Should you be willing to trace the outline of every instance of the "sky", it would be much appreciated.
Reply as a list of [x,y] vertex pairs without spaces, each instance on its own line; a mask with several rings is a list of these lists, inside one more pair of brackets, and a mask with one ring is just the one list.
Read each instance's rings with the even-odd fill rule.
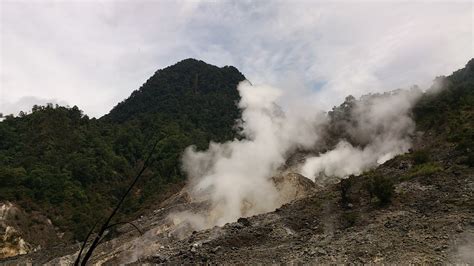
[[155,71],[187,58],[196,58],[218,66],[234,65],[254,84],[266,84],[308,95],[308,101],[325,109],[340,103],[349,94],[356,96],[418,85],[427,88],[436,76],[447,75],[464,66],[474,55],[474,1],[468,1],[289,1],[89,1],[52,1],[44,0],[18,1],[0,0],[0,113],[7,114],[30,110],[33,104],[57,103],[61,105],[77,106],[90,116],[100,117],[142,85]]

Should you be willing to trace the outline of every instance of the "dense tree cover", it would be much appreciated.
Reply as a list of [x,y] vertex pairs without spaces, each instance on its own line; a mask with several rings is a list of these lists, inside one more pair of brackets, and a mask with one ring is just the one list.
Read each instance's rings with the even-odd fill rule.
[[465,68],[459,70],[447,77],[440,77],[436,79],[435,86],[428,90],[414,108],[415,118],[417,125],[420,130],[432,130],[440,134],[446,135],[447,140],[457,144],[457,150],[466,156],[465,163],[474,167],[474,126],[472,122],[474,119],[474,59],[471,59],[468,63]]
[[235,108],[235,104],[239,97],[236,85],[246,78],[234,67],[228,66],[220,68],[192,59],[186,59],[173,66],[158,71],[138,90],[133,92],[130,97],[113,108],[111,112],[103,118],[104,120],[121,123],[133,120],[142,120],[144,115],[149,119],[154,120],[149,114],[158,114],[176,121],[187,130],[199,130],[211,135],[215,139],[227,139],[234,135],[232,129],[235,118],[239,116],[239,110]]
[[50,105],[44,106],[34,106],[30,113],[21,112],[19,116],[7,116],[0,124],[0,200],[15,201],[27,210],[37,210],[44,213],[71,238],[81,239],[96,220],[108,214],[126,188],[154,140],[159,140],[153,162],[145,173],[141,181],[126,202],[119,219],[127,219],[139,209],[150,205],[162,197],[167,188],[182,181],[184,177],[180,169],[180,159],[183,149],[194,143],[200,148],[205,148],[210,140],[221,141],[234,137],[232,126],[240,114],[235,104],[239,99],[237,84],[245,77],[233,67],[220,68],[192,59],[187,59],[173,66],[158,71],[143,86],[101,119],[91,119],[75,106],[71,108]]

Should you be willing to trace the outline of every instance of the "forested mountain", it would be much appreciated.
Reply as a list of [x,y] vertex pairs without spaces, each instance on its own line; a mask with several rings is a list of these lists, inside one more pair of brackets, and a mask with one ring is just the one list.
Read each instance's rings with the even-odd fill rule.
[[[141,238],[131,229],[107,235],[114,239],[101,246],[96,259],[114,264],[122,259],[161,263],[212,262],[222,263],[247,262],[250,255],[253,262],[264,263],[291,261],[331,263],[353,261],[380,263],[379,254],[386,256],[383,261],[396,263],[445,261],[458,262],[455,251],[462,248],[463,233],[472,232],[472,193],[474,157],[474,60],[450,76],[437,78],[436,84],[419,98],[411,109],[417,132],[412,150],[358,176],[352,176],[344,182],[321,187],[306,180],[306,186],[319,189],[315,194],[283,206],[272,213],[241,219],[236,223],[195,233],[188,229],[189,237],[174,237],[174,228],[168,224],[168,214],[173,208],[195,211],[207,204],[193,204],[181,190],[184,176],[180,168],[180,157],[184,148],[194,143],[203,150],[210,140],[221,141],[233,138],[236,133],[231,129],[240,113],[235,104],[239,99],[237,83],[245,77],[234,67],[219,68],[193,59],[187,59],[155,73],[142,87],[100,119],[89,119],[78,107],[34,106],[31,112],[7,117],[0,125],[0,203],[7,201],[13,202],[27,212],[28,218],[19,211],[12,211],[9,223],[0,222],[0,230],[9,226],[23,230],[6,241],[17,245],[22,236],[30,243],[29,252],[41,243],[43,249],[23,257],[19,256],[19,261],[47,262],[77,252],[77,245],[68,245],[71,240],[81,240],[96,221],[108,214],[141,166],[153,142],[159,141],[152,163],[128,198],[115,221],[132,221],[142,229],[155,233],[155,239],[145,234]],[[358,100],[348,96],[345,102],[328,113],[330,121],[326,137],[340,134],[342,127],[353,122],[349,111]],[[130,249],[146,249],[154,256],[130,258]],[[155,208],[164,198],[170,198],[153,213],[137,218],[149,208]],[[58,248],[47,246],[61,241],[56,238],[62,231],[65,244]],[[39,213],[48,217],[57,230],[42,226],[47,223]],[[342,134],[349,142],[360,143]],[[157,247],[156,243],[167,243],[166,247]],[[376,94],[369,97],[384,97],[385,94]],[[360,253],[361,248],[372,253]],[[326,145],[335,145],[330,139]],[[5,249],[0,241],[0,251]],[[452,253],[450,258],[444,250]]]
[[235,103],[240,98],[235,85],[246,78],[234,67],[226,66],[221,68],[193,59],[186,59],[173,66],[157,71],[140,89],[133,92],[130,97],[117,105],[106,115],[102,119],[108,121],[121,123],[145,119],[158,115],[164,118],[169,118],[176,121],[188,129],[203,131],[217,139],[228,138],[232,136],[232,128],[234,121],[238,116],[238,109],[235,108]]
[[[146,234],[139,235],[131,225],[124,225],[119,233],[98,247],[90,263],[118,264],[135,263],[168,264],[226,264],[255,263],[264,264],[294,262],[306,264],[383,263],[391,264],[430,263],[468,264],[473,261],[474,211],[474,59],[465,67],[449,76],[437,78],[435,86],[418,95],[410,109],[410,116],[416,123],[416,133],[410,150],[356,176],[351,175],[339,182],[319,185],[296,173],[283,173],[279,178],[271,178],[282,193],[288,193],[280,181],[294,188],[299,197],[273,211],[239,219],[223,226],[214,226],[205,230],[196,229],[178,213],[207,215],[210,204],[192,201],[184,189],[171,196],[156,210],[132,222]],[[13,191],[8,194],[10,198],[37,199],[42,205],[48,197],[48,208],[57,211],[61,203],[72,211],[80,198],[90,206],[99,202],[113,202],[117,198],[102,193],[111,189],[99,188],[99,182],[76,181],[81,176],[116,175],[117,180],[122,176],[112,171],[133,171],[134,161],[132,147],[140,147],[140,155],[145,149],[139,140],[134,144],[135,136],[145,136],[141,129],[156,118],[140,125],[140,119],[129,118],[112,122],[110,118],[97,121],[81,117],[77,109],[53,108],[41,107],[31,115],[4,121],[26,129],[29,121],[47,121],[46,117],[61,118],[67,131],[57,131],[54,124],[49,127],[36,123],[39,134],[33,134],[48,152],[43,155],[40,151],[18,145],[13,150],[40,154],[49,164],[34,164],[27,159],[13,167],[2,166],[4,173],[18,179],[5,179],[1,182],[17,181],[8,185],[22,189],[18,195]],[[49,169],[77,169],[68,165],[69,158],[50,157],[54,153],[48,145],[57,142],[65,149],[73,149],[58,139],[77,138],[75,145],[83,145],[82,157],[93,160],[83,164],[96,166],[94,175],[82,174],[68,176],[68,170],[46,170],[57,174],[50,180],[66,180],[59,184],[52,182],[51,187],[66,188],[63,195],[72,202],[65,203],[55,195],[54,189],[48,190],[51,195],[41,197],[34,187],[46,184],[36,181],[39,172],[28,170],[33,166]],[[44,249],[5,261],[11,264],[44,263],[55,264],[73,262],[77,255],[78,245],[64,245],[59,248]],[[345,102],[328,113],[330,120],[328,134],[333,135],[357,121],[350,110],[365,101],[389,95],[384,93],[366,96],[358,100],[348,96]],[[173,183],[161,175],[163,160],[174,146],[162,146],[157,154],[159,160],[146,175],[140,191],[136,190],[131,202],[142,202],[140,206],[146,206],[145,185],[154,186]],[[161,123],[153,124],[167,141],[167,134],[172,134],[176,146],[191,135],[181,131],[179,121],[163,130],[158,125],[168,125],[171,114],[163,115]],[[82,143],[81,134],[87,128],[106,148],[97,148],[95,143]],[[16,133],[3,124],[1,133],[12,141]],[[350,139],[350,134],[338,135],[357,145],[365,144],[358,139]],[[117,138],[124,135],[134,136],[118,145]],[[113,187],[120,187],[106,179],[104,184]],[[38,182],[28,188],[28,179]],[[105,150],[108,155],[93,156]],[[101,159],[103,163],[93,162],[94,158]],[[80,189],[84,188],[85,196],[81,196]],[[94,194],[103,196],[95,201]],[[122,158],[124,153],[132,157]]]
[[161,199],[174,187],[180,187],[184,178],[180,168],[180,156],[185,147],[194,143],[200,148],[205,148],[210,140],[223,141],[234,137],[232,126],[240,113],[235,103],[239,100],[237,84],[246,78],[235,68],[227,66],[221,68],[193,59],[186,59],[174,65],[158,71],[138,90],[134,91],[130,97],[116,106],[110,113],[99,119],[90,119],[78,107],[44,106],[34,106],[29,113],[22,112],[18,117],[8,116],[0,124],[0,201],[12,201],[28,211],[45,213],[53,224],[66,233],[65,240],[82,239],[96,220],[108,214],[123,193],[153,143],[157,140],[158,144],[153,162],[127,201],[118,219],[129,218],[139,209],[143,209]]

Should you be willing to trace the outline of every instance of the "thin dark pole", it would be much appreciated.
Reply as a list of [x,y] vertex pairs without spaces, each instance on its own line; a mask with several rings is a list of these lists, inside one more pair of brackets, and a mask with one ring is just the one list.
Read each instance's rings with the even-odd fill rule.
[[83,243],[76,259],[74,263],[74,266],[78,266],[80,261],[81,256],[84,249],[90,236],[92,235],[94,229],[98,223],[98,221],[97,221],[90,230],[87,235]]
[[142,168],[120,200],[108,218],[102,226],[93,242],[82,260],[81,265],[86,265],[87,262],[91,256],[92,256],[93,252],[100,242],[101,239],[103,235],[109,226],[109,224],[112,219],[118,211],[122,204],[124,200],[129,193],[137,182],[140,177],[144,171],[147,167],[154,151],[158,143],[158,139],[154,144],[144,163]]
[[124,224],[128,224],[132,226],[136,230],[141,234],[139,235],[143,235],[143,233],[136,225],[131,222],[124,221],[126,222],[118,222],[110,225],[106,228],[110,228],[118,225]]

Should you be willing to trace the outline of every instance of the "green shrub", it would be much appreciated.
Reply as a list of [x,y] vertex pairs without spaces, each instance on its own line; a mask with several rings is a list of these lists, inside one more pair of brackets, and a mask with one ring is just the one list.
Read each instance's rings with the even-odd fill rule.
[[392,181],[388,178],[381,176],[377,175],[370,178],[369,183],[368,181],[367,187],[370,197],[375,196],[378,198],[380,205],[385,205],[389,203],[390,202],[394,192],[394,187]]
[[418,165],[423,164],[429,161],[429,155],[427,151],[425,150],[417,150],[419,151],[415,151],[412,156],[413,159],[415,164]]
[[342,179],[340,182],[341,196],[341,202],[344,206],[345,205],[350,202],[349,193],[349,191],[351,187],[351,179],[347,178],[346,179]]
[[354,226],[356,223],[358,219],[358,214],[355,212],[344,212],[341,216],[341,223],[344,228],[348,228]]
[[474,167],[474,152],[470,152],[467,156],[466,160],[463,162],[467,165],[471,167]]
[[413,168],[412,169],[408,175],[409,178],[412,178],[416,176],[428,176],[440,171],[442,171],[442,168],[436,163],[423,163],[425,164],[418,165]]

